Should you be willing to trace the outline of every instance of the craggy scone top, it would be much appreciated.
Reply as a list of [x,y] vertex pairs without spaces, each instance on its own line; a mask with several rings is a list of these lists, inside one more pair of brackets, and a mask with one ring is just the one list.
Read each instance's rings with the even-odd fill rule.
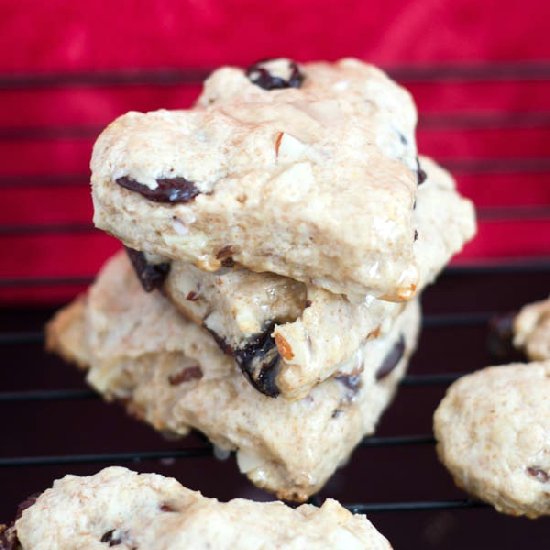
[[218,69],[206,82],[195,109],[125,114],[114,122],[98,138],[91,161],[95,225],[119,237],[127,246],[147,253],[189,261],[203,269],[216,270],[229,259],[257,272],[270,271],[361,300],[368,293],[391,300],[410,299],[417,291],[418,271],[413,253],[414,233],[412,213],[418,183],[424,176],[417,163],[414,133],[417,117],[411,96],[376,68],[356,60],[345,59],[335,63],[312,63],[299,66],[285,59],[259,64],[246,71],[233,68]]
[[329,498],[320,509],[308,504],[294,510],[280,502],[262,503],[237,498],[225,504],[179,485],[175,479],[153,474],[138,474],[122,467],[108,467],[92,477],[67,476],[55,482],[53,488],[46,490],[22,515],[15,523],[15,533],[23,550],[68,550],[80,548],[103,550],[113,546],[119,549],[167,550],[176,548],[203,549],[311,548],[366,549],[386,550],[391,548],[387,541],[364,516],[354,515]]

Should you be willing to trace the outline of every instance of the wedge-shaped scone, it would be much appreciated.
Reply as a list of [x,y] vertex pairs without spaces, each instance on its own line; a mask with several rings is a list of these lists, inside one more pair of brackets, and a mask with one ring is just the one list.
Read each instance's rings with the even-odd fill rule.
[[294,509],[281,502],[257,502],[238,498],[224,503],[182,486],[176,479],[154,474],[139,474],[122,467],[111,466],[90,477],[68,475],[56,481],[24,510],[6,536],[23,550],[71,550],[75,549],[100,550],[115,546],[122,549],[172,550],[181,549],[237,549],[241,550],[265,548],[367,550],[391,550],[391,546],[364,515],[354,515],[332,499],[327,499],[320,508],[307,504]]
[[272,272],[361,300],[368,294],[396,301],[410,299],[418,289],[418,267],[413,253],[414,233],[412,214],[419,175],[414,134],[417,113],[409,94],[372,66],[350,59],[332,63],[314,63],[296,67],[297,77],[279,78],[281,86],[267,86],[261,76],[280,69],[259,67],[250,70],[224,69],[213,74],[195,110],[129,113],[116,120],[97,138],[91,162],[95,225],[121,239],[128,247],[148,253],[190,262],[205,270],[216,270],[229,259],[257,272]]
[[[205,272],[186,262],[175,261],[170,264],[163,264],[166,277],[164,289],[175,305],[191,320],[206,327],[214,336],[222,349],[233,357],[257,389],[267,395],[296,399],[303,397],[319,382],[338,373],[357,372],[361,365],[356,356],[357,349],[369,339],[387,333],[395,317],[403,308],[402,304],[370,298],[360,303],[352,302],[345,297],[277,275],[265,273],[259,274],[241,267],[225,268],[213,273]],[[420,164],[428,177],[419,189],[413,218],[418,237],[413,249],[421,272],[420,288],[430,283],[449,260],[475,233],[475,219],[472,203],[458,194],[451,176],[429,159],[422,158]],[[144,264],[143,254],[141,264],[136,266],[146,284],[151,282],[152,264]],[[156,287],[161,285],[162,279],[159,275]],[[150,257],[150,261],[164,262]],[[137,253],[131,253],[135,262]]]
[[109,262],[87,295],[58,313],[47,329],[48,347],[80,365],[89,367],[88,382],[106,397],[123,399],[131,411],[161,431],[184,435],[191,427],[203,431],[214,444],[224,449],[236,450],[239,467],[255,484],[288,499],[303,500],[320,489],[339,465],[346,461],[355,445],[367,434],[372,433],[380,415],[393,396],[397,382],[403,376],[409,356],[415,346],[419,321],[417,301],[410,302],[386,336],[368,342],[357,351],[362,370],[360,375],[329,379],[317,386],[303,399],[291,402],[282,398],[272,399],[261,394],[248,383],[230,358],[222,352],[208,333],[182,316],[159,292],[144,293],[125,255],[120,254]]
[[520,311],[514,320],[513,326],[514,338],[514,345],[520,349],[524,350],[531,361],[550,359],[550,298],[524,306]]
[[438,442],[437,450],[441,460],[450,471],[457,485],[481,499],[493,504],[498,511],[514,515],[525,515],[531,518],[550,514],[550,361],[485,368],[460,379],[451,385],[434,416],[434,432]]

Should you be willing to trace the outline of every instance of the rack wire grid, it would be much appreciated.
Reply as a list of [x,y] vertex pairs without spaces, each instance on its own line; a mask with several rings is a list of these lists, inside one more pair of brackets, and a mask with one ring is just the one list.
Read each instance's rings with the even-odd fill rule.
[[[494,315],[516,310],[528,302],[546,297],[549,290],[550,256],[504,258],[449,267],[423,295],[424,322],[419,347],[393,404],[383,417],[376,435],[364,439],[346,466],[337,471],[321,492],[310,500],[317,505],[328,497],[336,498],[352,511],[365,513],[397,548],[521,548],[547,548],[550,537],[550,518],[535,521],[504,516],[458,490],[436,457],[431,427],[432,414],[449,384],[462,374],[496,362],[487,349],[488,322]],[[3,358],[0,373],[0,413],[3,425],[0,462],[0,519],[10,521],[19,502],[51,485],[52,481],[68,473],[88,475],[109,464],[124,464],[139,471],[149,471],[176,477],[184,485],[223,500],[241,496],[264,501],[273,498],[250,484],[239,472],[233,458],[219,462],[207,441],[198,433],[176,441],[167,440],[148,426],[128,417],[119,405],[105,403],[85,385],[82,373],[43,351],[43,324],[69,297],[84,289],[93,277],[93,272],[83,273],[69,261],[74,248],[72,243],[58,272],[29,276],[23,264],[20,271],[0,274],[0,293],[5,305],[0,313],[0,344]],[[85,92],[89,100],[99,100],[107,93],[123,98],[121,110],[178,106],[192,95],[207,71],[159,70],[104,73],[0,75],[0,101],[15,93],[56,95],[70,99]],[[529,64],[399,68],[390,73],[409,87],[430,87],[430,93],[444,93],[451,85],[475,86],[479,82],[520,86],[536,85],[550,92],[550,64]],[[441,129],[474,139],[493,133],[539,132],[544,139],[550,130],[550,112],[492,113],[455,111],[444,114],[421,116],[419,133]],[[459,178],[465,174],[474,185],[484,186],[488,175],[521,188],[527,177],[548,179],[550,158],[525,156],[515,157],[450,159],[445,163]],[[0,126],[0,152],[8,146],[43,145],[74,141],[89,151],[101,124],[58,124],[48,121],[38,126]],[[12,251],[28,242],[56,238],[70,238],[75,247],[94,231],[89,221],[48,219],[45,223],[0,222],[0,239]],[[31,201],[42,191],[62,194],[68,190],[88,193],[86,167],[82,164],[82,173],[0,174],[0,187],[4,193],[16,189]],[[539,224],[541,233],[549,237],[550,207],[540,204],[478,207],[481,229],[491,231],[511,221],[520,235],[522,224]],[[103,241],[108,254],[115,246],[112,241]]]

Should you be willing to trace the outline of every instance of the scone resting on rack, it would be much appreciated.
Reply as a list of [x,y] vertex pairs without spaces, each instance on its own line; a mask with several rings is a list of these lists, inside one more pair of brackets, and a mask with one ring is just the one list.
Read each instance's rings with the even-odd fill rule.
[[[368,340],[387,333],[394,319],[403,309],[402,304],[371,298],[360,303],[352,302],[345,297],[287,278],[269,273],[256,273],[238,266],[222,268],[216,272],[205,272],[189,263],[148,257],[137,251],[129,251],[135,267],[146,289],[163,288],[170,299],[186,317],[203,326],[211,333],[223,351],[232,356],[255,387],[264,394],[274,397],[280,393],[286,398],[302,398],[318,383],[331,376],[353,372],[357,373],[361,366],[356,359],[356,350]],[[475,218],[471,202],[460,196],[450,175],[429,159],[421,157],[420,164],[428,177],[418,190],[413,220],[417,233],[414,254],[420,269],[420,289],[431,282],[450,259],[475,233]]]
[[550,514],[550,361],[489,367],[462,378],[452,384],[434,416],[434,429],[439,457],[450,471],[457,485],[481,499],[493,504],[498,511],[514,515],[525,515],[532,518]]
[[275,273],[362,301],[367,294],[393,301],[410,300],[418,290],[419,270],[414,254],[413,208],[418,183],[425,176],[418,167],[415,137],[416,109],[410,95],[376,68],[349,58],[335,63],[314,63],[297,66],[288,61],[252,67],[247,71],[226,68],[215,72],[208,81],[195,109],[125,114],[110,125],[96,141],[91,162],[95,225],[121,239],[130,248],[172,259],[186,260],[205,270],[217,270],[229,259],[253,271]]
[[31,501],[4,536],[7,548],[19,548],[23,550],[57,550],[75,548],[103,550],[108,547],[155,550],[194,549],[216,548],[220,550],[237,548],[241,550],[262,548],[368,550],[391,550],[391,546],[364,515],[353,515],[334,500],[328,498],[320,508],[305,504],[294,510],[281,502],[260,503],[244,499],[236,499],[223,503],[186,488],[173,479],[154,474],[139,474],[122,467],[109,467],[92,476],[82,477],[70,475],[55,481],[53,486]]
[[513,331],[514,335],[513,342],[516,347],[524,351],[530,360],[537,361],[546,360],[550,359],[550,298],[536,302],[524,306],[516,316],[513,323]]
[[183,435],[193,428],[200,430],[215,444],[224,449],[236,451],[239,467],[254,483],[286,499],[303,501],[319,490],[365,435],[372,433],[379,417],[393,396],[398,381],[404,374],[408,359],[416,344],[419,316],[416,300],[409,302],[394,322],[387,335],[368,341],[357,350],[357,361],[362,370],[360,374],[328,379],[311,390],[307,397],[297,401],[269,398],[257,391],[244,379],[231,358],[221,352],[210,334],[196,324],[186,320],[160,292],[144,292],[125,254],[119,254],[109,261],[88,293],[60,312],[47,327],[48,347],[87,369],[89,383],[109,399],[121,399],[132,413],[152,424],[157,430]]

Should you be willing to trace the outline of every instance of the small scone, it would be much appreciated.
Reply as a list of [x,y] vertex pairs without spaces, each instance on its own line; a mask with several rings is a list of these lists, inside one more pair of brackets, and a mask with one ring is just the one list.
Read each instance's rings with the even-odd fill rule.
[[[132,253],[137,271],[146,285],[160,287],[165,276],[164,290],[182,313],[211,332],[222,349],[233,357],[256,388],[266,395],[275,396],[280,393],[286,398],[302,398],[319,382],[338,373],[350,373],[359,367],[353,359],[357,349],[369,339],[386,333],[394,319],[403,308],[402,304],[372,298],[359,303],[352,302],[345,297],[283,277],[268,273],[256,273],[241,267],[223,268],[216,272],[205,272],[186,262],[156,259],[157,267]],[[475,218],[472,203],[458,194],[452,177],[429,158],[421,158],[420,164],[427,177],[419,189],[413,219],[418,238],[414,246],[414,253],[420,269],[420,289],[431,282],[449,260],[475,234]],[[152,284],[151,277],[157,277],[157,285]]]
[[57,314],[47,328],[47,347],[88,370],[88,382],[108,399],[121,399],[132,413],[152,424],[157,430],[184,435],[192,428],[202,431],[215,444],[223,449],[236,451],[239,467],[255,484],[275,493],[281,498],[303,501],[319,490],[365,435],[373,432],[379,417],[392,398],[416,343],[419,320],[418,305],[414,299],[397,318],[387,335],[368,342],[355,352],[360,374],[328,379],[314,388],[305,398],[297,401],[266,397],[252,387],[244,378],[232,359],[223,353],[208,332],[184,318],[160,292],[144,292],[125,254],[119,254],[108,263],[86,297],[82,297]]
[[417,293],[419,275],[413,250],[415,229],[411,220],[418,183],[425,175],[418,167],[414,133],[417,119],[416,109],[409,94],[377,69],[358,60],[346,59],[333,63],[310,63],[299,66],[287,60],[253,66],[248,70],[225,68],[215,72],[207,82],[197,106],[191,110],[127,113],[108,126],[96,141],[91,161],[94,222],[100,228],[120,238],[128,247],[151,254],[190,262],[205,270],[216,270],[229,258],[253,271],[275,273],[361,300],[368,294],[394,301],[408,300]]
[[113,466],[104,469],[95,475],[84,477],[69,475],[55,481],[53,487],[45,491],[25,510],[6,536],[13,546],[22,550],[104,550],[111,546],[122,550],[229,549],[289,548],[294,549],[391,550],[391,546],[364,515],[353,515],[334,500],[328,498],[320,508],[305,504],[294,510],[281,502],[260,503],[244,499],[235,499],[224,503],[184,487],[174,479],[155,474],[139,474],[125,468]]
[[457,485],[481,499],[491,503],[499,511],[514,515],[525,515],[531,518],[550,514],[550,361],[545,362],[489,367],[462,378],[451,385],[434,416],[434,429],[439,457],[450,471]]
[[513,327],[514,333],[514,345],[520,349],[524,350],[530,360],[537,361],[550,359],[550,298],[548,299],[536,302],[523,307],[515,318]]

